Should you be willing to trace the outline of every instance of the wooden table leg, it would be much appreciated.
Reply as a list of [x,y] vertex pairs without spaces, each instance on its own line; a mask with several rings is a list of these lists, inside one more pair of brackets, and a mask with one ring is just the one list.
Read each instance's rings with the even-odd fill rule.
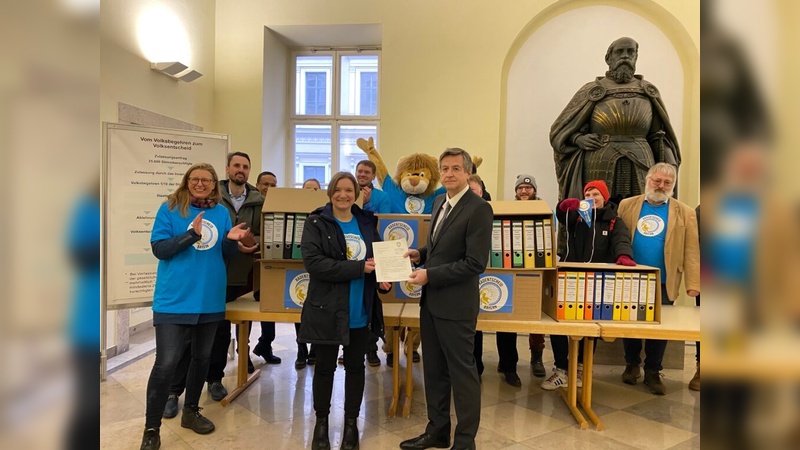
[[583,384],[580,403],[589,418],[595,425],[598,430],[603,430],[604,426],[597,415],[592,409],[591,402],[592,404],[593,362],[594,338],[584,337],[583,378]]
[[248,376],[247,369],[247,364],[249,348],[249,328],[245,322],[233,322],[239,326],[238,339],[238,354],[237,377],[237,385],[235,389],[229,391],[228,395],[221,400],[221,405],[226,406],[242,393],[242,392],[260,376],[261,369],[256,369],[254,373]]
[[578,422],[581,429],[588,429],[588,423],[580,412],[577,407],[577,370],[578,362],[579,342],[582,337],[570,336],[569,341],[568,383],[566,395],[563,389],[558,389],[559,393],[567,404],[570,411]]
[[413,396],[413,349],[414,347],[413,342],[415,330],[407,327],[406,334],[406,339],[404,344],[406,349],[406,362],[407,366],[406,371],[406,383],[405,396],[403,410],[403,417],[407,418],[410,416],[411,408],[411,404]]
[[393,391],[393,397],[388,414],[389,418],[395,418],[399,403],[400,391],[400,380],[399,357],[399,343],[400,327],[393,327],[392,357],[393,365],[392,369]]

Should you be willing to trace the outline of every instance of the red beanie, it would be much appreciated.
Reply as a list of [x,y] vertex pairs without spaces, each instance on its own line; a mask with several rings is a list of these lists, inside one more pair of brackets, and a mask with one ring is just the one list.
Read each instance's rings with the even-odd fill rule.
[[591,181],[585,185],[583,192],[585,194],[589,189],[594,188],[598,190],[601,194],[605,202],[609,201],[610,196],[608,188],[606,184],[603,180],[595,180]]

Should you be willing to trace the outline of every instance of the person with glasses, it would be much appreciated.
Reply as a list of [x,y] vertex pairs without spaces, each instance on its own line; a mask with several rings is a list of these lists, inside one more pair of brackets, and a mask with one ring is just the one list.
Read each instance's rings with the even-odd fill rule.
[[[672,197],[674,192],[676,177],[676,167],[666,163],[659,163],[652,166],[646,176],[645,193],[622,201],[617,212],[630,229],[634,260],[641,264],[659,268],[661,275],[662,304],[671,305],[678,297],[682,280],[688,297],[697,297],[700,293],[700,255],[697,219],[694,209]],[[663,395],[667,392],[661,378],[662,362],[667,344],[666,340],[645,339],[644,383],[654,395]],[[626,364],[626,368],[621,377],[624,383],[634,385],[641,376],[641,361],[642,339],[627,339],[623,340]]]
[[212,164],[198,163],[190,167],[183,177],[179,186],[158,209],[151,233],[151,248],[158,261],[152,308],[156,342],[156,357],[147,385],[145,429],[140,450],[151,450],[160,448],[160,426],[172,379],[176,368],[186,350],[185,341],[189,335],[191,356],[186,383],[186,397],[180,425],[201,435],[214,432],[215,425],[202,415],[199,400],[208,369],[211,350],[218,324],[225,316],[226,271],[223,257],[228,258],[236,254],[243,247],[242,240],[252,239],[252,234],[243,223],[233,227],[227,209],[219,204],[220,194],[217,176]]
[[277,178],[275,174],[269,171],[264,171],[259,174],[257,178],[256,187],[263,197],[266,197],[268,190],[273,187],[277,187]]

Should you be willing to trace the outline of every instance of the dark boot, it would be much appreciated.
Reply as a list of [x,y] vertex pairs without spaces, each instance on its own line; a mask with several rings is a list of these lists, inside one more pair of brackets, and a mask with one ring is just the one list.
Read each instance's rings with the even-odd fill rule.
[[325,418],[318,417],[315,424],[312,441],[312,450],[330,450],[329,431],[329,426],[328,417],[323,417]]
[[208,434],[214,431],[215,425],[210,420],[203,416],[200,412],[203,408],[196,407],[184,407],[182,412],[181,423],[181,427],[192,429],[195,433],[203,435]]
[[159,429],[149,428],[144,431],[142,442],[139,450],[159,450],[161,445],[160,438]]
[[306,344],[298,344],[298,348],[297,357],[295,363],[295,369],[299,370],[305,368],[307,364],[308,350]]
[[359,450],[359,439],[357,425],[357,419],[350,419],[346,418],[345,421],[343,433],[343,437],[341,446],[341,450]]
[[543,352],[542,350],[532,350],[531,355],[531,360],[530,364],[532,369],[533,375],[537,377],[543,377],[547,374],[542,360]]

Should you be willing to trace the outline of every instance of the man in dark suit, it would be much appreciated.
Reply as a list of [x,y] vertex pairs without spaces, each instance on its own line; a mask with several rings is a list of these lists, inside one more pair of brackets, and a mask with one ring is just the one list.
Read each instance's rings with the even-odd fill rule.
[[475,439],[480,419],[480,384],[473,353],[474,339],[479,308],[479,275],[484,272],[490,250],[493,213],[490,205],[469,189],[468,178],[472,171],[472,162],[468,152],[458,148],[449,148],[439,158],[441,181],[448,192],[434,199],[432,225],[427,247],[408,251],[407,255],[415,263],[426,267],[413,272],[409,282],[422,286],[420,320],[424,368],[425,390],[429,421],[424,434],[399,444],[401,449],[445,448],[450,446],[450,400],[452,391],[457,419],[452,449],[475,449]]

